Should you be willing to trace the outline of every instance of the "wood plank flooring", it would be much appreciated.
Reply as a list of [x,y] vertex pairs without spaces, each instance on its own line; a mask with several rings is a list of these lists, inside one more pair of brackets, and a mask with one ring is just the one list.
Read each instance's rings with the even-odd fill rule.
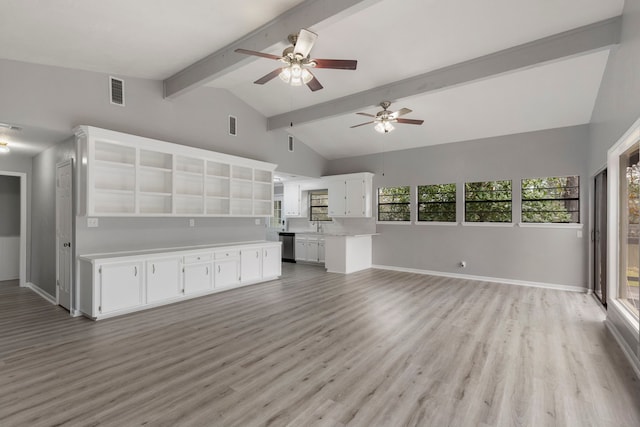
[[0,426],[379,426],[640,426],[640,383],[603,324],[604,314],[590,295],[370,269],[346,276],[326,273],[316,266],[284,264],[282,279],[95,323],[85,318],[70,318],[66,312],[13,282],[0,283]]

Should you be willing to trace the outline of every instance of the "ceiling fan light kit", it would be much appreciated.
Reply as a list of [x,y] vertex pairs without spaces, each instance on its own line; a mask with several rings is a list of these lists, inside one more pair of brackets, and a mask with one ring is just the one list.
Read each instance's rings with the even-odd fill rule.
[[0,142],[0,154],[5,154],[10,152],[10,147],[9,149],[8,143],[4,142]]
[[292,46],[287,47],[283,52],[281,56],[244,49],[236,49],[234,52],[276,60],[284,63],[284,66],[273,71],[253,82],[261,85],[270,81],[277,76],[284,82],[293,86],[298,86],[307,85],[311,91],[316,91],[322,89],[322,85],[310,70],[310,68],[324,68],[348,70],[355,70],[357,66],[357,60],[315,59],[310,59],[309,54],[318,36],[314,33],[305,29],[301,29],[299,33],[290,35],[288,39]]
[[375,115],[362,112],[355,113],[358,114],[373,118],[374,120],[356,125],[350,127],[353,128],[371,124],[375,124],[374,129],[380,133],[388,133],[395,129],[393,123],[420,125],[425,121],[423,120],[398,118],[413,111],[404,107],[396,112],[392,112],[387,109],[391,106],[391,101],[384,101],[379,104],[383,109]]

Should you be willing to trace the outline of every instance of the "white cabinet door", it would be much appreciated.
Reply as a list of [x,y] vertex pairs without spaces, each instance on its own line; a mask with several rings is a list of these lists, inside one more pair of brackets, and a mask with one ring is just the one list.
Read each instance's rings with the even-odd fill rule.
[[181,258],[176,256],[171,258],[155,259],[146,261],[146,283],[147,303],[151,303],[177,297],[182,294],[182,289]]
[[98,267],[100,279],[100,295],[98,311],[100,314],[114,311],[136,307],[143,304],[143,276],[142,272],[143,266],[143,261],[130,261],[121,263],[107,264],[103,264]]
[[217,289],[237,285],[240,281],[240,262],[239,258],[229,258],[227,259],[216,260],[214,267],[214,287]]
[[324,263],[325,261],[325,243],[324,239],[322,239],[318,241],[318,262]]
[[284,184],[283,192],[284,194],[283,200],[284,206],[283,210],[285,216],[301,216],[301,192],[299,184]]
[[306,251],[307,253],[307,242],[306,238],[297,238],[296,236],[295,243],[295,260],[298,261],[305,261],[307,258]]
[[262,278],[270,278],[277,277],[281,275],[281,250],[280,246],[274,246],[268,247],[262,249],[263,256],[262,269]]
[[364,202],[365,200],[365,187],[364,182],[360,179],[351,179],[346,181],[346,210],[345,215],[348,216],[361,217],[365,216]]
[[345,181],[341,180],[328,180],[328,202],[329,216],[344,216],[346,211],[346,186]]
[[262,249],[260,248],[244,249],[241,252],[240,269],[241,267],[241,282],[245,283],[260,280],[262,277]]
[[207,291],[212,288],[212,282],[213,272],[212,263],[208,262],[204,263],[188,264],[184,266],[184,290],[185,294],[189,294]]
[[307,242],[307,248],[306,257],[307,261],[316,262],[318,261],[318,240],[314,238],[315,239],[308,239]]

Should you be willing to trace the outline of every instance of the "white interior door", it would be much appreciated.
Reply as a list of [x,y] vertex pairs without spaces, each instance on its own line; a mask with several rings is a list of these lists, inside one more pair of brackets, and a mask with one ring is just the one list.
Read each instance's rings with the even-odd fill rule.
[[72,239],[72,163],[70,160],[57,165],[56,174],[56,234],[57,256],[56,280],[57,288],[57,298],[58,304],[71,311],[72,258],[73,260],[73,252],[71,247]]

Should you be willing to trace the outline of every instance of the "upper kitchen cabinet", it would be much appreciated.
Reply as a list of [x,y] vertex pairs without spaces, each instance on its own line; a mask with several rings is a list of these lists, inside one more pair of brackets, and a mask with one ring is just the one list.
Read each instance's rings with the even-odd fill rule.
[[327,181],[329,204],[329,216],[334,217],[372,217],[372,187],[373,173],[358,173],[341,175],[327,176],[322,178]]
[[273,192],[272,175],[277,165],[186,146],[88,126],[80,126],[75,129],[78,156],[81,160],[79,174],[80,196],[79,209],[80,215],[97,216],[271,216],[273,208]]
[[297,217],[301,216],[301,187],[299,183],[284,183],[283,188],[283,192],[284,216],[293,217]]

